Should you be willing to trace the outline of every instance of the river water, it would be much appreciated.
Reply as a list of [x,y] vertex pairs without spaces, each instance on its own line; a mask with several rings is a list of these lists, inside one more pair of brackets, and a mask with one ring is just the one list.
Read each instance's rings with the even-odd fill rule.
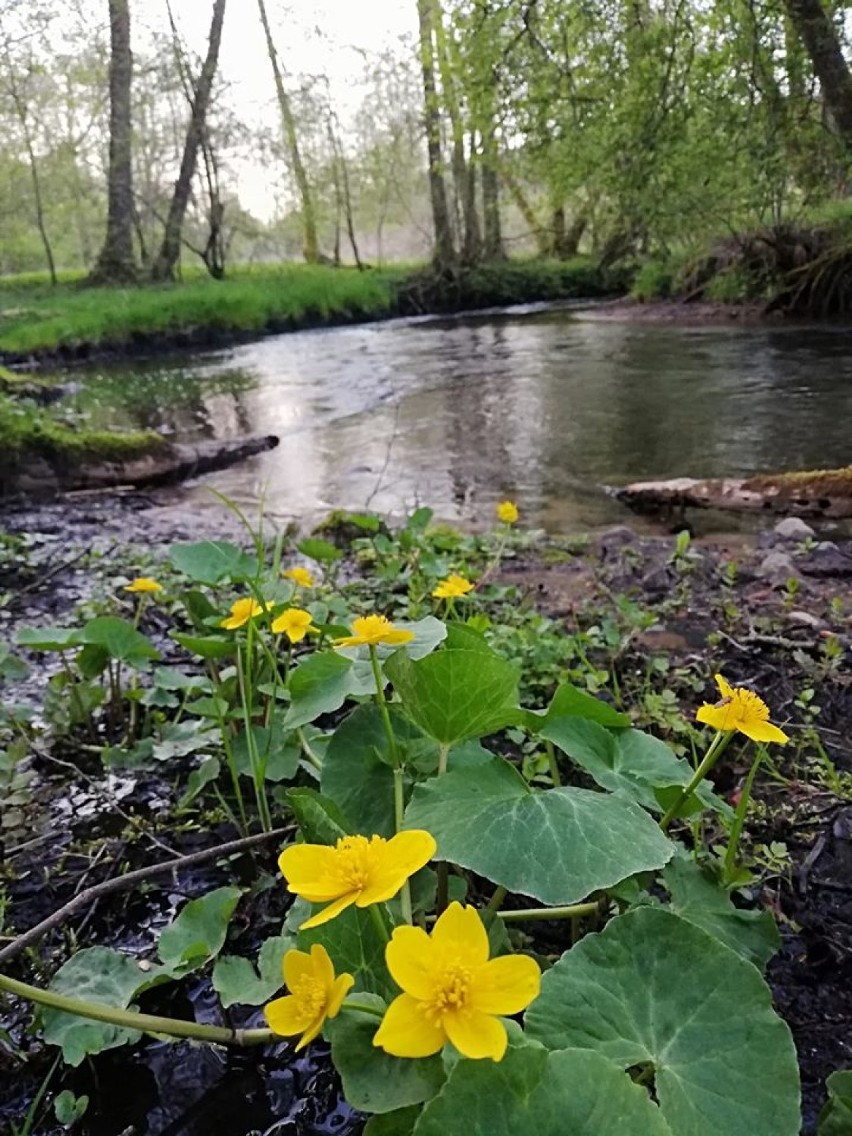
[[447,520],[491,520],[494,502],[506,496],[519,501],[526,520],[555,530],[574,531],[623,520],[629,515],[602,488],[655,477],[740,475],[760,471],[841,466],[852,462],[852,335],[845,330],[660,326],[604,320],[587,310],[566,308],[522,309],[453,318],[408,320],[287,334],[223,351],[75,371],[72,377],[82,385],[74,401],[94,425],[162,429],[179,440],[261,433],[278,434],[280,447],[183,491],[195,505],[212,503],[207,484],[252,509],[264,494],[267,510],[279,518],[314,516],[334,508],[395,513],[426,503]]

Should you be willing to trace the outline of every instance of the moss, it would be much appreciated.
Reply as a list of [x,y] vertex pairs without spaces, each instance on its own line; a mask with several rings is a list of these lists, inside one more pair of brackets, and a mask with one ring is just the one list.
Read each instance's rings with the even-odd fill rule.
[[830,470],[796,471],[786,473],[757,475],[748,479],[744,484],[744,488],[758,492],[776,490],[780,493],[791,496],[800,495],[811,497],[852,497],[852,466]]

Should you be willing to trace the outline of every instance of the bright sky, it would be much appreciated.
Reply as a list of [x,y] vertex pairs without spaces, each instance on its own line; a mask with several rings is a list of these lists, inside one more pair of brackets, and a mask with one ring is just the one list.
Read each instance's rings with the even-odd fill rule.
[[[327,74],[333,97],[345,122],[346,111],[358,103],[357,83],[365,66],[359,50],[373,55],[416,32],[416,0],[296,0],[288,4],[278,0],[267,0],[267,10],[277,49],[288,74]],[[259,121],[274,126],[279,123],[273,80],[255,0],[228,0],[220,59],[221,74],[232,84],[234,111],[248,122]],[[246,159],[238,169],[240,195],[244,205],[256,215],[266,220],[275,208],[267,171]],[[191,48],[200,53],[205,50],[213,0],[171,0],[175,17]],[[168,28],[165,0],[133,0],[131,7],[137,44],[146,27]]]

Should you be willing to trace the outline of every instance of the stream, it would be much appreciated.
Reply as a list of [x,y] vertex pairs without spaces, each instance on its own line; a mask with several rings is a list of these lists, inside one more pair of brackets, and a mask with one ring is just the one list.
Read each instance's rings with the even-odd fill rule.
[[227,350],[87,367],[66,375],[81,386],[72,403],[95,427],[154,428],[180,440],[274,432],[282,439],[278,448],[181,491],[193,505],[214,505],[209,485],[251,509],[264,494],[268,511],[279,518],[315,516],[336,508],[394,513],[427,503],[445,520],[491,519],[493,503],[506,495],[519,501],[526,520],[566,533],[624,520],[628,514],[602,487],[651,478],[730,475],[849,464],[852,409],[852,340],[845,329],[653,325],[597,319],[594,310],[569,306],[529,307],[450,318],[424,318],[285,334]]

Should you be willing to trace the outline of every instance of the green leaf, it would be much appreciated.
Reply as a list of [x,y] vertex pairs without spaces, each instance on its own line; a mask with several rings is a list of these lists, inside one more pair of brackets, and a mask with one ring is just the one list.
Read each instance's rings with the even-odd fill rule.
[[222,956],[217,959],[212,976],[212,983],[225,1009],[236,1004],[256,1006],[266,1003],[283,985],[282,962],[285,953],[295,945],[293,935],[283,934],[265,939],[260,948],[256,969],[249,959],[237,956]]
[[168,722],[162,726],[159,740],[154,743],[152,751],[153,760],[164,761],[176,757],[182,757],[210,746],[216,741],[217,734],[205,722],[192,719],[174,723]]
[[109,652],[110,657],[137,669],[147,666],[149,660],[159,658],[159,653],[152,643],[128,621],[117,617],[105,616],[90,620],[82,629],[82,638],[83,642],[101,647]]
[[797,1058],[788,1027],[772,1009],[771,993],[756,968],[698,927],[660,908],[640,907],[611,921],[602,933],[587,936],[543,976],[541,994],[526,1014],[527,1034],[555,1050],[574,1047],[596,1052],[622,1069],[651,1063],[660,1111],[677,1136],[798,1136],[800,1123]]
[[314,537],[302,540],[297,546],[297,550],[305,556],[320,563],[332,563],[341,559],[343,555],[342,551],[333,544],[323,539]]
[[219,615],[219,609],[212,602],[206,593],[196,590],[190,590],[183,595],[183,601],[192,626],[199,632],[204,632],[209,625],[207,621],[214,619]]
[[405,645],[404,652],[410,660],[418,660],[430,655],[447,637],[447,625],[436,617],[429,615],[417,621],[401,621],[394,624],[398,629],[411,631],[414,635],[414,639]]
[[206,786],[217,779],[221,770],[220,760],[214,756],[207,756],[198,767],[191,772],[187,780],[187,788],[177,803],[177,810],[184,809],[201,793]]
[[[277,782],[293,779],[298,769],[301,752],[299,746],[290,739],[289,732],[284,730],[281,716],[276,714],[269,726],[252,725],[251,730],[255,751],[259,764],[263,769],[264,779],[271,782]],[[244,727],[233,740],[233,749],[237,769],[241,773],[252,777],[251,762],[246,731]]]
[[531,790],[516,771],[499,757],[485,764],[449,770],[447,774],[416,787],[405,815],[405,828],[422,828],[432,833],[438,844],[437,859],[451,861],[513,891],[553,905],[571,904],[640,871],[660,869],[672,856],[674,847],[645,812],[627,799],[571,787],[540,792]]
[[[615,729],[629,728],[631,724],[629,716],[616,710],[608,703],[567,682],[558,687],[544,717],[544,722],[549,723],[554,719],[572,716],[595,722],[604,727]],[[531,724],[529,729],[536,729],[535,725]]]
[[[351,906],[329,922],[305,931],[298,931],[298,948],[308,952],[312,943],[321,943],[329,953],[337,974],[350,973],[355,977],[355,990],[378,994],[387,1000],[400,993],[390,978],[384,961],[386,938],[380,934],[370,910]],[[314,907],[300,900],[291,907],[292,919],[288,914],[287,927],[306,920],[312,911],[320,910],[324,904]],[[386,919],[384,908],[378,907],[379,914]]]
[[65,1127],[71,1127],[85,1114],[89,1103],[89,1096],[84,1094],[78,1097],[69,1089],[63,1089],[54,1100],[54,1111],[57,1121]]
[[[387,1113],[428,1100],[439,1090],[445,1079],[444,1067],[440,1056],[416,1060],[396,1058],[373,1046],[372,1041],[380,1023],[376,1016],[346,1010],[326,1027],[332,1046],[332,1060],[342,1079],[345,1100],[352,1107],[368,1113]],[[384,1001],[375,995],[361,994],[358,1001],[373,1005],[380,1010],[384,1009]]]
[[[134,960],[112,948],[94,947],[77,952],[57,971],[48,988],[57,993],[123,1010],[129,1006],[137,990],[146,978]],[[47,1043],[61,1047],[64,1062],[77,1067],[86,1056],[137,1041],[141,1035],[139,1031],[77,1017],[61,1011],[45,1008],[42,1012],[43,1037]]]
[[373,1115],[369,1118],[363,1130],[363,1136],[409,1136],[413,1133],[415,1124],[421,1113],[421,1106],[415,1105],[389,1113]]
[[175,976],[182,975],[199,968],[218,954],[225,942],[229,920],[242,894],[241,889],[234,887],[221,887],[185,904],[178,916],[160,935],[158,946],[159,956],[164,966]]
[[826,1084],[829,1099],[819,1118],[818,1136],[850,1136],[852,1132],[852,1070],[841,1070],[833,1073],[827,1078]]
[[105,647],[98,644],[86,644],[77,654],[75,662],[83,678],[90,680],[99,677],[107,668],[110,658],[110,653]]
[[416,662],[400,651],[386,661],[385,668],[401,701],[404,712],[428,735],[441,743],[447,744],[483,736],[500,728],[516,716],[518,697],[517,674],[514,666],[495,655],[487,655],[479,650],[444,649]]
[[[664,742],[636,729],[612,732],[596,722],[578,717],[558,717],[548,720],[540,731],[541,737],[551,741],[586,771],[602,787],[613,792],[621,790],[649,810],[659,814],[662,810],[654,789],[688,785],[694,771],[688,762],[678,758]],[[706,782],[697,790],[697,796],[706,804],[720,803]]]
[[[321,782],[323,794],[335,801],[350,824],[353,832],[390,836],[394,833],[393,780],[387,738],[378,708],[372,704],[359,707],[338,726],[330,740],[323,763]],[[391,708],[392,728],[403,760],[423,735],[419,730]],[[437,763],[437,746],[430,740],[428,744],[432,752],[432,768]]]
[[223,580],[241,581],[253,578],[258,574],[257,558],[244,552],[231,542],[206,540],[198,543],[172,545],[169,555],[173,567],[197,583],[214,585]]
[[731,949],[763,970],[770,959],[780,947],[781,941],[775,920],[769,911],[758,912],[736,909],[728,893],[685,853],[680,853],[671,860],[662,874],[662,880],[671,897],[671,908],[677,914],[720,940]]
[[16,645],[38,651],[63,651],[78,646],[83,642],[81,629],[47,628],[20,628],[15,638]]
[[294,814],[305,842],[331,845],[351,831],[338,805],[332,800],[310,788],[298,788],[287,791],[286,798]]
[[673,1136],[645,1089],[629,1080],[618,1068],[598,1054],[574,1049],[551,1053],[539,1045],[510,1046],[502,1062],[461,1060],[454,1067],[442,1091],[425,1106],[414,1130],[415,1136],[519,1136]]
[[369,663],[359,665],[335,650],[310,655],[291,674],[289,684],[292,702],[283,723],[286,728],[295,729],[313,721],[321,715],[338,710],[349,696],[368,694],[374,690],[374,681]]
[[228,657],[236,654],[236,641],[232,639],[226,639],[215,636],[196,636],[173,631],[171,635],[186,651],[205,659],[212,659]]

